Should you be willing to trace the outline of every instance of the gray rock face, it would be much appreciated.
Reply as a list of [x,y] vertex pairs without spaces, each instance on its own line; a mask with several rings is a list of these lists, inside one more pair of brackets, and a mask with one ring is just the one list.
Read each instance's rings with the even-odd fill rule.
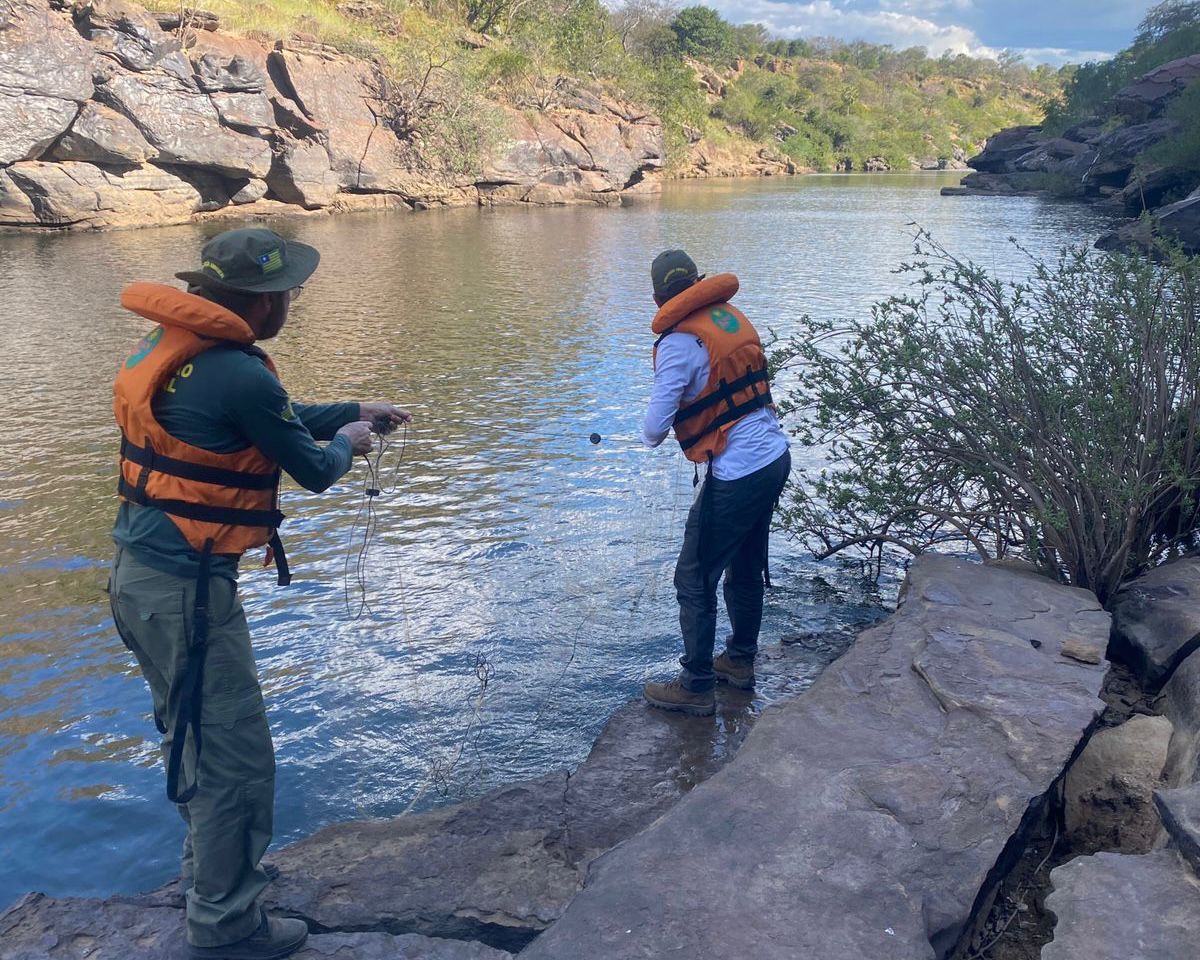
[[[655,957],[854,958],[935,958],[956,943],[974,904],[1016,845],[1026,813],[1041,802],[1098,712],[1109,620],[1090,593],[1056,585],[1043,578],[927,554],[912,564],[901,610],[882,625],[870,630],[801,697],[766,711],[732,762],[643,831],[592,862],[585,885],[562,917],[521,954],[535,960],[578,957],[581,950],[606,960]],[[1063,655],[1065,645],[1095,653],[1096,665]]]
[[326,206],[332,202],[340,187],[339,177],[332,169],[329,153],[321,143],[286,138],[280,151],[275,154],[267,182],[273,195],[281,200],[311,209]]
[[87,101],[72,125],[55,146],[51,159],[62,161],[80,161],[108,165],[135,165],[158,157],[158,150],[152,146],[128,118],[112,109],[92,101]]
[[968,166],[980,172],[1006,172],[1010,164],[1031,151],[1039,144],[1041,127],[1026,125],[1007,129],[990,138],[980,154],[967,160]]
[[1116,111],[1137,123],[1160,115],[1167,104],[1186,87],[1200,76],[1200,53],[1169,62],[1151,71],[1113,96],[1112,105]]
[[1161,784],[1172,731],[1172,723],[1165,717],[1136,715],[1122,725],[1098,730],[1068,771],[1065,784],[1065,817],[1067,836],[1074,851],[1089,853],[1104,850],[1134,854],[1150,852],[1161,832],[1161,825],[1154,806],[1154,792]]
[[1200,645],[1200,559],[1186,558],[1159,566],[1121,588],[1112,602],[1114,653],[1133,667],[1140,682],[1150,690],[1158,690],[1183,660]]
[[383,821],[332,825],[274,855],[282,874],[269,890],[271,906],[323,929],[379,929],[478,939],[500,946],[519,948],[558,917],[580,886],[589,860],[640,830],[673,805],[681,795],[719,768],[741,739],[743,726],[738,714],[725,719],[725,740],[714,743],[711,730],[633,703],[613,716],[580,769],[492,792],[481,799],[450,808]]
[[[0,917],[0,960],[172,960],[185,956],[183,910],[155,905],[134,898],[101,900],[77,899],[54,900],[35,893],[20,900]],[[384,933],[341,933],[310,936],[303,950],[292,955],[297,960],[500,960],[512,955],[477,943],[426,938],[417,935],[395,936]]]
[[1046,907],[1057,917],[1053,941],[1042,949],[1042,960],[1194,960],[1200,940],[1200,886],[1174,851],[1164,850],[1142,856],[1103,853],[1075,859],[1051,872],[1053,891],[1046,899]]
[[76,17],[80,32],[89,39],[97,52],[110,57],[131,70],[140,71],[148,70],[181,47],[179,41],[162,30],[158,22],[143,8],[125,0],[89,0],[76,8]]
[[126,169],[104,169],[88,163],[72,162],[53,163],[30,161],[15,164],[0,171],[0,225],[102,228],[142,225],[146,223],[178,223],[187,221],[201,204],[200,192],[192,185],[167,171],[149,167]]
[[1121,127],[1103,136],[1095,145],[1098,156],[1088,173],[1089,181],[1097,183],[1112,182],[1122,186],[1136,163],[1138,155],[1144,150],[1178,133],[1179,125],[1171,119],[1161,118],[1145,123]]
[[249,179],[235,189],[230,196],[230,201],[235,204],[243,204],[256,202],[266,196],[269,188],[266,182],[262,180]]
[[201,89],[210,93],[263,93],[266,88],[266,79],[263,74],[253,62],[244,56],[236,55],[226,59],[212,53],[205,53],[194,64],[196,78]]
[[235,133],[225,128],[211,99],[193,84],[160,72],[138,74],[121,72],[97,87],[95,97],[129,118],[152,145],[158,149],[163,162],[203,167],[228,176],[264,178],[271,168],[271,148],[264,139]]
[[1168,786],[1178,786],[1191,783],[1196,780],[1200,761],[1200,652],[1191,655],[1177,668],[1162,692],[1163,711],[1173,724],[1174,730],[1169,748],[1165,779]]
[[1192,784],[1186,787],[1159,791],[1155,794],[1155,802],[1165,829],[1175,846],[1189,863],[1194,872],[1200,871],[1200,784]]
[[91,48],[75,31],[68,21],[34,0],[12,0],[0,7],[0,165],[37,158],[68,128],[78,112],[80,104],[92,95]]

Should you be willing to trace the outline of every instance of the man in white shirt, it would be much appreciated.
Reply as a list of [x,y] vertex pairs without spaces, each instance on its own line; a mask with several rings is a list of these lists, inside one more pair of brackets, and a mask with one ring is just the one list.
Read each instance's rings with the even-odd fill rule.
[[[765,357],[758,334],[745,316],[729,302],[739,287],[734,275],[699,276],[694,262],[681,249],[660,253],[651,267],[655,303],[660,307],[651,326],[656,335],[653,394],[643,423],[643,443],[656,448],[673,428],[686,457],[707,470],[703,486],[689,514],[675,576],[684,649],[679,676],[669,681],[646,683],[643,695],[652,706],[704,716],[714,713],[714,687],[718,680],[743,689],[752,689],[766,578],[768,538],[774,509],[791,470],[787,439],[776,417],[771,399]],[[716,587],[724,572],[724,594],[732,629],[725,651],[714,660],[717,604]]]

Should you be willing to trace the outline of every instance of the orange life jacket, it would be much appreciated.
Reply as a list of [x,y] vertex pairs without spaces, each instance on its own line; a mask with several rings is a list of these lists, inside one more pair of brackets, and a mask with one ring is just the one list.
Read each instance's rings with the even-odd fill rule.
[[122,434],[118,491],[122,500],[159,509],[170,518],[197,552],[239,555],[252,548],[270,543],[282,584],[288,581],[286,564],[276,531],[284,516],[278,510],[279,466],[252,446],[234,453],[217,453],[183,442],[166,431],[154,416],[152,402],[160,390],[172,390],[172,378],[189,376],[189,361],[214,346],[231,343],[256,352],[274,374],[276,369],[267,355],[253,346],[255,334],[242,318],[219,305],[167,285],[135,282],[122,292],[121,306],[160,325],[142,340],[119,370],[114,387],[114,413]]
[[668,333],[686,333],[702,341],[708,353],[710,364],[709,378],[700,394],[680,409],[674,419],[675,436],[687,458],[696,463],[707,463],[725,449],[728,432],[738,421],[754,411],[773,405],[766,357],[758,333],[748,319],[728,302],[740,288],[736,275],[725,273],[703,279],[669,301],[659,309],[652,323],[652,331],[660,335],[655,344],[655,360],[658,345]]

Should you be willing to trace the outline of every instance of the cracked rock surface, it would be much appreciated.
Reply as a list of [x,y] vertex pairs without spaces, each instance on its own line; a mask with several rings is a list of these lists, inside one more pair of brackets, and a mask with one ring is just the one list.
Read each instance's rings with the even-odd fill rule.
[[1042,960],[1195,960],[1200,939],[1200,886],[1175,851],[1161,850],[1141,857],[1108,852],[1074,859],[1050,873],[1054,890],[1046,899],[1046,907],[1057,916],[1053,941],[1042,949]]
[[[793,959],[797,957],[933,960],[956,943],[980,893],[995,882],[996,866],[1024,844],[1023,821],[1054,784],[1099,712],[1109,620],[1091,594],[1027,574],[929,554],[913,562],[902,605],[893,618],[870,630],[801,697],[766,711],[731,762],[643,831],[592,862],[584,887],[559,919],[520,955],[535,960],[573,960],[586,943],[591,955],[612,960],[654,957]],[[1080,651],[1095,651],[1097,663],[1080,662]]]
[[[105,901],[84,899],[55,900],[36,894],[26,897],[0,916],[0,960],[183,960],[185,955],[183,910],[130,898]],[[415,935],[395,936],[384,933],[310,935],[305,947],[291,956],[298,960],[500,960],[512,955],[477,943],[437,939]]]

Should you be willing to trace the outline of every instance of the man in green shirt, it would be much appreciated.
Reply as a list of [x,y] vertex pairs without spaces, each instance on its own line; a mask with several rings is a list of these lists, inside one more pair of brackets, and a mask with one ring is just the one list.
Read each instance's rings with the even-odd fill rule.
[[188,294],[165,285],[135,284],[122,296],[124,305],[161,325],[140,344],[117,376],[115,411],[123,432],[121,501],[113,534],[117,549],[109,586],[114,620],[149,684],[168,771],[168,791],[188,826],[180,875],[186,898],[188,948],[195,960],[264,960],[286,956],[303,944],[308,930],[302,921],[267,917],[258,900],[269,879],[260,862],[273,834],[274,755],[244,611],[237,595],[238,561],[247,546],[270,542],[280,561],[275,498],[280,469],[309,491],[322,492],[350,470],[354,456],[371,451],[374,432],[385,432],[412,416],[390,403],[299,404],[291,402],[266,354],[254,345],[281,332],[293,302],[320,259],[317,250],[262,229],[238,229],[215,236],[201,251],[202,269],[176,275],[189,283]]

